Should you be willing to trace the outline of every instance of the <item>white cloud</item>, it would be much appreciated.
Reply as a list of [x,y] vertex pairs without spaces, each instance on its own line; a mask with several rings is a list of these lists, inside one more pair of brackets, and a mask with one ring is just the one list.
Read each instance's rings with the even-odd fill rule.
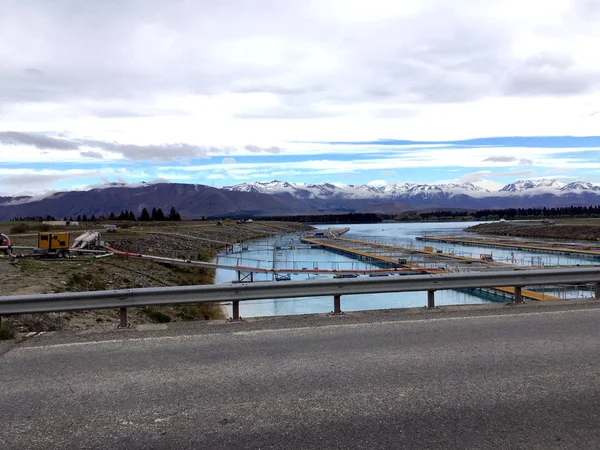
[[[437,145],[393,147],[319,144],[314,141],[347,141],[389,138],[437,140],[483,136],[558,135],[595,135],[600,125],[600,59],[596,58],[600,13],[593,0],[476,1],[406,0],[253,1],[201,2],[138,0],[81,3],[76,0],[4,0],[0,9],[0,54],[4,55],[0,75],[0,167],[29,167],[34,164],[55,169],[66,165],[92,167],[109,175],[125,166],[146,163],[182,165],[151,170],[177,176],[168,179],[190,180],[199,172],[218,179],[279,175],[300,176],[308,171],[333,181],[367,170],[387,171],[377,176],[402,175],[402,170],[460,166],[478,171],[492,167],[515,173],[525,164],[534,172],[543,169],[577,170],[598,168],[598,163],[575,156],[582,149],[504,148],[498,153],[485,148],[448,149]],[[183,170],[185,162],[216,157],[223,162]],[[246,156],[260,156],[262,163],[241,163]],[[347,155],[349,161],[333,161],[324,155]],[[293,162],[281,162],[279,156],[302,156]],[[53,185],[49,174],[39,187]]]

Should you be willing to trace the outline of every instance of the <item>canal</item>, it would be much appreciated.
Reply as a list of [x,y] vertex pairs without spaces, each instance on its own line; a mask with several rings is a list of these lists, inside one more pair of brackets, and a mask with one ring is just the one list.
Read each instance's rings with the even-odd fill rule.
[[[352,239],[364,239],[392,245],[411,246],[416,249],[429,245],[446,253],[477,258],[482,253],[492,253],[495,260],[520,265],[586,265],[592,262],[588,259],[569,256],[527,252],[508,249],[495,249],[453,244],[429,243],[416,240],[417,236],[472,235],[462,230],[479,222],[442,222],[438,223],[403,223],[351,224],[349,232],[343,236]],[[339,270],[348,269],[355,270],[378,269],[374,265],[320,249],[310,248],[300,243],[300,234],[287,235],[249,241],[235,247],[233,253],[219,255],[215,260],[222,264],[269,268],[310,269],[314,268]],[[333,305],[332,297],[311,297],[313,298],[271,299],[243,302],[240,307],[241,317],[251,317],[331,312]],[[393,293],[343,296],[341,309],[348,311],[417,307],[426,305],[426,294],[421,292],[409,293]],[[436,305],[480,304],[507,301],[493,296],[453,291],[438,291],[436,295]],[[576,297],[587,295],[587,291],[581,289],[559,292],[561,288],[550,287],[545,291],[553,296]],[[237,279],[237,272],[218,268],[214,283],[227,283]],[[332,275],[291,274],[291,280],[301,280],[311,278],[331,278]],[[267,274],[254,274],[255,282],[272,281],[274,276]],[[317,225],[321,229],[342,225]]]

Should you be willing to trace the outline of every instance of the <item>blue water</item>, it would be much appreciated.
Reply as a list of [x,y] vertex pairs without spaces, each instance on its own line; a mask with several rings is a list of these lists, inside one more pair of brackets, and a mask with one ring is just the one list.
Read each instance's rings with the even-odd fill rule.
[[479,258],[482,253],[492,254],[495,261],[509,263],[524,266],[560,266],[589,265],[598,262],[588,258],[566,255],[549,254],[523,251],[508,248],[504,249],[481,246],[469,246],[465,245],[420,241],[415,237],[429,235],[435,236],[452,235],[462,235],[469,238],[475,237],[472,233],[464,232],[466,228],[483,222],[467,222],[459,223],[453,222],[451,223],[411,223],[403,224],[389,223],[376,225],[370,224],[351,225],[349,232],[344,237],[356,239],[364,238],[381,243],[410,246],[416,249],[421,249],[425,246],[432,246],[435,252],[440,249],[442,253],[446,253],[475,258]]
[[[567,264],[590,264],[588,260],[562,256],[478,247],[431,243],[415,240],[416,236],[429,235],[455,235],[466,234],[462,231],[467,227],[482,222],[448,222],[446,223],[406,223],[356,224],[350,225],[350,231],[343,237],[373,240],[380,242],[407,246],[412,244],[414,248],[421,248],[425,245],[432,245],[435,250],[441,249],[446,253],[453,253],[458,255],[478,257],[480,253],[493,253],[495,260],[509,258],[517,263],[530,264],[529,257],[536,266],[541,262]],[[292,268],[349,269],[358,270],[379,268],[374,265],[318,249],[273,250],[273,246],[299,245],[299,234],[292,234],[272,238],[255,240],[236,247],[235,253],[227,255],[220,254],[217,261],[223,264],[240,265],[269,268]],[[312,297],[310,298],[276,299],[242,302],[240,306],[241,317],[250,317],[330,312],[333,308],[333,297]],[[394,293],[342,296],[342,311],[414,307],[423,307],[426,303],[426,293],[421,292],[413,293]],[[436,296],[436,305],[450,305],[490,303],[490,299],[481,298],[471,294],[453,291],[437,291]],[[236,271],[217,269],[215,283],[224,283],[236,280],[237,276]],[[272,281],[272,275],[254,274],[256,281]],[[306,274],[295,274],[290,277],[295,280],[301,280],[309,278]],[[332,275],[318,275],[312,277],[329,279]],[[324,229],[336,224],[315,226]],[[496,301],[506,301],[500,298]]]
[[[479,257],[479,253],[492,253],[495,260],[523,265],[559,265],[592,264],[589,259],[548,254],[480,247],[417,241],[416,237],[426,235],[472,235],[463,231],[465,228],[482,222],[448,222],[444,223],[408,223],[352,224],[349,231],[344,237],[355,239],[364,239],[384,243],[421,248],[426,245],[432,246],[437,250],[463,256]],[[325,250],[300,248],[299,234],[291,234],[282,236],[255,240],[236,246],[235,253],[227,255],[222,254],[216,259],[219,263],[254,267],[299,269],[306,268],[363,270],[379,268],[374,265],[329,252]],[[311,297],[290,299],[268,299],[240,303],[240,313],[242,317],[251,317],[331,312],[333,308],[333,297]],[[423,307],[426,303],[426,292],[416,292],[414,293],[393,293],[343,296],[341,300],[342,311],[350,311],[414,307]],[[436,291],[436,305],[480,304],[495,301],[502,302],[507,300],[499,298],[494,300],[456,291]],[[224,283],[237,280],[236,271],[217,269],[215,283]],[[254,274],[255,281],[273,281],[272,275],[262,274]],[[290,277],[294,280],[308,279],[308,274],[294,274]],[[288,247],[295,244],[297,249],[289,250],[282,249],[273,251],[274,246]],[[333,276],[320,274],[310,278],[330,278]],[[317,225],[321,229],[342,225]],[[580,296],[577,292],[570,296]]]

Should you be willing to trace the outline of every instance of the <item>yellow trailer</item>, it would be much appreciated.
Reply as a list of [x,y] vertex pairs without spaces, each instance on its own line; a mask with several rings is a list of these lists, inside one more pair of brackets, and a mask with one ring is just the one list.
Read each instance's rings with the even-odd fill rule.
[[40,232],[38,236],[38,249],[34,254],[38,256],[51,256],[64,257],[69,255],[70,241],[70,233],[64,232]]

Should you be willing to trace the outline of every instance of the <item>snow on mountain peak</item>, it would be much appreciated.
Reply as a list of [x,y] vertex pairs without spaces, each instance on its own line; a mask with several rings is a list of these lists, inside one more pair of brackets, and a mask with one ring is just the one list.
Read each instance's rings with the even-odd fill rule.
[[546,191],[550,193],[554,191],[558,191],[565,186],[565,183],[557,180],[549,179],[540,179],[536,180],[519,180],[513,183],[506,185],[499,192],[521,193],[534,190],[538,193],[543,193],[540,191]]
[[561,190],[566,192],[571,191],[579,192],[588,191],[600,191],[600,187],[596,186],[589,182],[583,181],[575,181],[567,184],[562,187]]
[[246,183],[225,187],[224,189],[228,190],[281,195],[288,194],[296,198],[313,199],[379,199],[384,200],[436,199],[449,198],[459,195],[463,195],[474,198],[483,198],[491,196],[521,195],[528,196],[550,194],[554,195],[581,194],[591,193],[600,195],[600,187],[585,181],[575,181],[567,183],[552,179],[537,179],[535,180],[519,180],[505,186],[498,191],[491,191],[469,182],[459,183],[452,182],[440,184],[410,183],[392,184],[382,184],[347,185],[339,183],[301,183],[277,181]]
[[242,183],[237,185],[223,187],[227,190],[247,192],[255,192],[281,195],[286,193],[299,198],[309,198],[328,199],[332,198],[345,199],[389,199],[399,197],[406,197],[423,196],[427,197],[463,195],[478,197],[489,195],[490,191],[470,183],[424,184],[411,183],[376,185],[371,184],[359,185],[351,185],[324,183],[309,184],[303,183],[284,182],[275,180],[268,182]]

